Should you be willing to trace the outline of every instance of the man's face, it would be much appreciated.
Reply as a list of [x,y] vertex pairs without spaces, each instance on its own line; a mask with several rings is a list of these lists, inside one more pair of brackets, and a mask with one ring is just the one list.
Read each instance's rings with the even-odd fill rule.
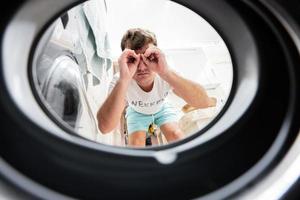
[[[139,85],[143,87],[147,87],[151,85],[153,85],[152,84],[154,80],[154,76],[155,78],[156,73],[150,70],[149,70],[148,66],[144,63],[142,59],[141,59],[138,65],[137,71],[133,77],[133,78]],[[135,50],[135,53],[138,54],[144,54],[146,50],[147,50],[150,45],[154,45],[150,43],[151,44],[144,45],[141,49]]]

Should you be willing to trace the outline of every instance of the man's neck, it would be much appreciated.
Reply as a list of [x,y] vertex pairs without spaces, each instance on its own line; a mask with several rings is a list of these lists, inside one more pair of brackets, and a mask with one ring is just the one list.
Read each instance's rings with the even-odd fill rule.
[[142,86],[138,84],[141,89],[146,92],[150,92],[153,88],[154,84],[154,81],[151,81],[153,82],[147,85],[143,86]]

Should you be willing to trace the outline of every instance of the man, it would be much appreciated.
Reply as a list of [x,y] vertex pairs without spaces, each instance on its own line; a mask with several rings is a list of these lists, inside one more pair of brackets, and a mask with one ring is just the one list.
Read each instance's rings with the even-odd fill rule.
[[112,90],[104,103],[98,111],[97,116],[99,128],[102,133],[107,133],[113,130],[118,124],[123,111],[127,104],[126,115],[129,138],[128,142],[130,146],[141,147],[145,146],[146,133],[150,124],[155,123],[161,130],[168,142],[175,141],[184,137],[184,136],[178,125],[178,117],[175,111],[165,100],[170,90],[187,102],[190,105],[197,108],[205,108],[215,106],[217,99],[209,97],[203,87],[196,83],[182,77],[175,72],[169,67],[164,54],[157,46],[156,36],[150,31],[137,28],[128,30],[122,38],[121,45],[122,53],[118,60],[120,71],[119,76],[112,81]]

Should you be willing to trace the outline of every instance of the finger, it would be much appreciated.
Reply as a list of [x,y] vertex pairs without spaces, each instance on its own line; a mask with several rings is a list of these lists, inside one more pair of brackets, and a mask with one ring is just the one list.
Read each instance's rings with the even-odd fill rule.
[[144,55],[147,59],[153,52],[154,54],[154,50],[153,47],[148,47],[150,48],[146,49],[145,53],[144,51]]
[[127,54],[135,54],[135,51],[131,49],[126,48],[123,52]]
[[154,46],[152,46],[147,49],[146,50],[144,54],[146,58],[147,56],[147,58],[152,54],[159,55],[160,54],[160,50],[156,47]]
[[133,65],[129,65],[128,68],[131,74],[133,74],[137,71],[138,65],[136,64],[131,64]]
[[129,51],[126,49],[122,52],[122,53],[120,57],[119,58],[119,62],[123,62],[121,63],[127,62],[128,58],[127,60]]
[[130,49],[126,49],[125,51],[124,49],[124,55],[126,58],[128,63],[134,63],[137,61],[135,60],[139,60],[139,56],[135,53],[136,52]]
[[140,62],[140,56],[129,56],[128,59],[129,60],[126,62],[131,63],[138,64],[136,63]]
[[123,55],[121,55],[118,60],[119,65],[122,66],[122,65],[127,63],[127,60],[125,56]]
[[127,59],[127,63],[135,63],[136,62],[136,58],[132,57],[134,56],[129,56]]
[[141,58],[143,62],[147,65],[151,64],[150,63],[150,62],[143,53],[142,55],[141,53]]
[[153,54],[149,54],[151,55],[147,58],[152,62],[158,61],[156,60],[158,59],[156,54],[152,53]]
[[136,62],[139,63],[141,59],[141,55],[139,53],[136,57]]
[[129,53],[127,57],[127,62],[130,63],[137,63],[135,62],[139,61],[139,56],[134,53]]
[[160,57],[160,56],[159,52],[152,52],[151,54],[147,56],[147,53],[145,56],[147,59],[148,60],[151,62],[158,62],[158,61]]
[[155,63],[153,62],[157,63],[158,62],[158,58],[157,54],[153,53],[148,56],[149,57],[143,56],[145,57],[145,61],[146,59],[148,62]]
[[125,49],[122,54],[123,57],[130,57],[128,56],[136,57],[136,55],[134,51],[130,49]]
[[137,65],[140,61],[140,55],[137,55],[133,57],[130,57],[131,60],[134,65]]

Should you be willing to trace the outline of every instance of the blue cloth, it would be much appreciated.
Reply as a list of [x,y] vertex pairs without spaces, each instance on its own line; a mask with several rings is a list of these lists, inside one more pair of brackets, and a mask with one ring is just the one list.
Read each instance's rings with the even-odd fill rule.
[[152,115],[148,115],[137,112],[132,108],[129,105],[126,111],[126,116],[128,134],[130,134],[137,131],[143,131],[147,132],[148,130],[149,125],[154,121],[155,124],[159,127],[164,124],[172,122],[178,122],[179,118],[179,114],[177,110],[173,107],[167,103],[164,103],[164,104],[160,110],[160,111]]

